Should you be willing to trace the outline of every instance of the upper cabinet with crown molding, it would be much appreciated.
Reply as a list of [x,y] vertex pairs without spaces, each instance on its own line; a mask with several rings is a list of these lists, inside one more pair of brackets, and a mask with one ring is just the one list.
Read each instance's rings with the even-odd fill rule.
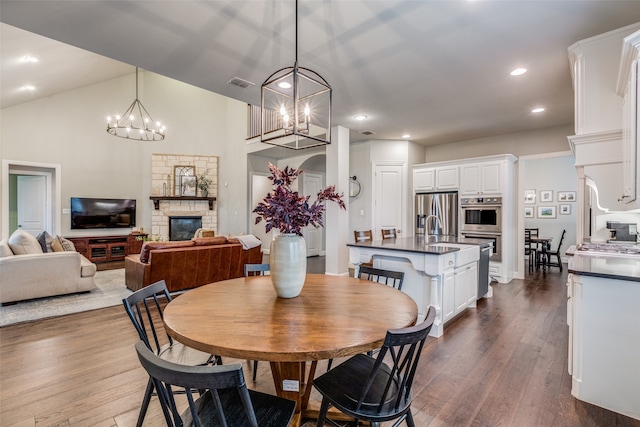
[[617,92],[623,99],[622,133],[623,157],[622,165],[623,183],[621,200],[633,208],[640,207],[640,174],[638,170],[640,163],[639,137],[640,131],[640,109],[637,105],[640,101],[639,76],[640,62],[640,30],[624,38],[617,85]]
[[[638,190],[638,151],[637,146],[638,58],[637,43],[640,23],[631,25],[574,43],[568,50],[575,95],[575,135],[568,137],[578,170],[578,175],[594,179],[601,197],[602,206],[611,210],[627,210],[639,207]],[[589,191],[582,182],[579,186],[578,199],[578,221],[585,221],[589,216],[585,201],[589,199]]]

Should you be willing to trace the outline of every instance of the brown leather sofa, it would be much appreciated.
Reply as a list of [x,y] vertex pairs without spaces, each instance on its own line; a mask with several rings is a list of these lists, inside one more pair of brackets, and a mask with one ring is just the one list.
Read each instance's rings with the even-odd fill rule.
[[174,242],[149,242],[145,243],[139,255],[130,255],[125,258],[125,281],[127,288],[134,291],[160,280],[165,280],[169,291],[175,292],[193,288],[209,283],[244,276],[244,264],[261,263],[262,259],[261,245],[250,249],[243,249],[243,245],[236,239],[228,239],[221,236],[210,238],[199,238],[188,241]]

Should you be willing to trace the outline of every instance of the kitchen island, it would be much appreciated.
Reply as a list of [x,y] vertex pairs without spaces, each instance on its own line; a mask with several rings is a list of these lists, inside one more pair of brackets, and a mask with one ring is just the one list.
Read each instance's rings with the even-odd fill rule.
[[638,364],[640,353],[640,311],[637,306],[640,299],[640,254],[631,254],[574,250],[568,264],[569,275],[568,279],[567,322],[569,326],[568,371],[572,378],[572,395],[576,398],[640,420],[640,368]]
[[492,241],[481,239],[469,239],[446,236],[419,236],[412,237],[368,241],[348,244],[350,256],[350,262],[358,268],[361,263],[370,262],[377,268],[405,272],[405,277],[402,291],[412,297],[418,306],[418,322],[423,320],[430,305],[436,308],[436,319],[430,333],[433,336],[442,336],[445,323],[469,307],[475,307],[478,297],[491,295],[491,288],[484,295],[478,295],[478,286],[479,270],[485,272],[488,281],[488,266],[478,266],[481,250],[489,247]]

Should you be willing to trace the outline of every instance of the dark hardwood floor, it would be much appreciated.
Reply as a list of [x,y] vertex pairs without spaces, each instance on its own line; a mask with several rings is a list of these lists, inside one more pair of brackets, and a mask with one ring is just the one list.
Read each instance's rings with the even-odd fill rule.
[[[570,394],[571,380],[567,373],[566,270],[561,274],[555,269],[550,272],[531,275],[525,280],[515,280],[508,284],[494,284],[494,298],[481,300],[476,309],[469,309],[446,326],[444,337],[428,339],[414,386],[413,414],[418,426],[640,426],[640,422],[574,399]],[[137,337],[122,307],[113,307],[58,318],[0,328],[0,426],[134,426],[146,382],[146,375],[137,360],[133,347]],[[257,383],[251,383],[250,364],[242,360],[250,387],[273,393],[270,371],[266,363],[259,363]],[[164,422],[157,401],[154,397],[144,426],[162,426]],[[326,370],[322,363],[317,372],[322,373]]]

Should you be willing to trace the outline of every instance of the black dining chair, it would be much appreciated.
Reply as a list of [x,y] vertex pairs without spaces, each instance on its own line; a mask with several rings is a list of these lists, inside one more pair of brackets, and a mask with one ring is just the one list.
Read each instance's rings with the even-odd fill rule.
[[387,331],[384,343],[376,358],[363,354],[356,355],[314,380],[313,385],[323,397],[317,422],[317,427],[324,427],[325,423],[340,427],[334,421],[326,418],[328,409],[333,407],[355,420],[356,426],[360,420],[370,422],[372,426],[379,426],[380,422],[395,420],[394,426],[398,425],[404,420],[409,427],[416,427],[411,412],[412,384],[421,354],[427,337],[435,320],[436,310],[431,306],[428,310],[424,322],[415,326]]
[[[266,275],[267,272],[270,272],[270,264],[266,263],[261,264],[245,264],[244,269],[244,273],[245,277],[257,276],[261,276]],[[258,360],[253,361],[253,366],[252,379],[255,384],[257,377]]]
[[388,270],[375,268],[361,265],[359,269],[358,278],[385,284],[401,291],[402,289],[404,278],[404,272],[399,272]]
[[[559,241],[557,246],[553,249],[549,248],[543,253],[543,267],[558,267],[561,272],[563,271],[561,256],[561,249],[566,233],[566,228],[562,233]],[[555,257],[555,261],[552,261],[552,257]]]
[[[398,272],[390,270],[379,269],[361,264],[359,268],[358,278],[384,284],[392,287],[398,290],[402,289],[404,278],[404,272]],[[329,359],[327,365],[327,370],[331,370],[333,359]],[[369,351],[368,355],[373,355],[373,351]]]
[[[295,414],[296,402],[269,394],[248,390],[240,363],[220,366],[187,366],[166,361],[151,352],[144,342],[140,341],[135,346],[140,362],[149,375],[158,393],[167,426],[172,427],[176,426],[281,427],[288,426]],[[188,408],[181,413],[178,411],[174,396],[177,389],[187,395]],[[200,390],[200,398],[194,399],[193,390]]]
[[[212,355],[193,349],[173,340],[165,331],[163,325],[163,302],[170,303],[171,297],[166,286],[166,282],[162,280],[134,292],[123,300],[125,310],[144,345],[157,356],[165,360],[186,365],[205,365],[213,363],[222,365],[221,357]],[[137,422],[138,427],[142,426],[151,398],[154,394],[154,383],[149,378]]]
[[538,229],[527,228],[525,231],[525,248],[524,253],[528,258],[528,267],[529,273],[533,272],[536,266],[538,257],[537,244],[533,244],[531,241],[531,237],[538,237]]

